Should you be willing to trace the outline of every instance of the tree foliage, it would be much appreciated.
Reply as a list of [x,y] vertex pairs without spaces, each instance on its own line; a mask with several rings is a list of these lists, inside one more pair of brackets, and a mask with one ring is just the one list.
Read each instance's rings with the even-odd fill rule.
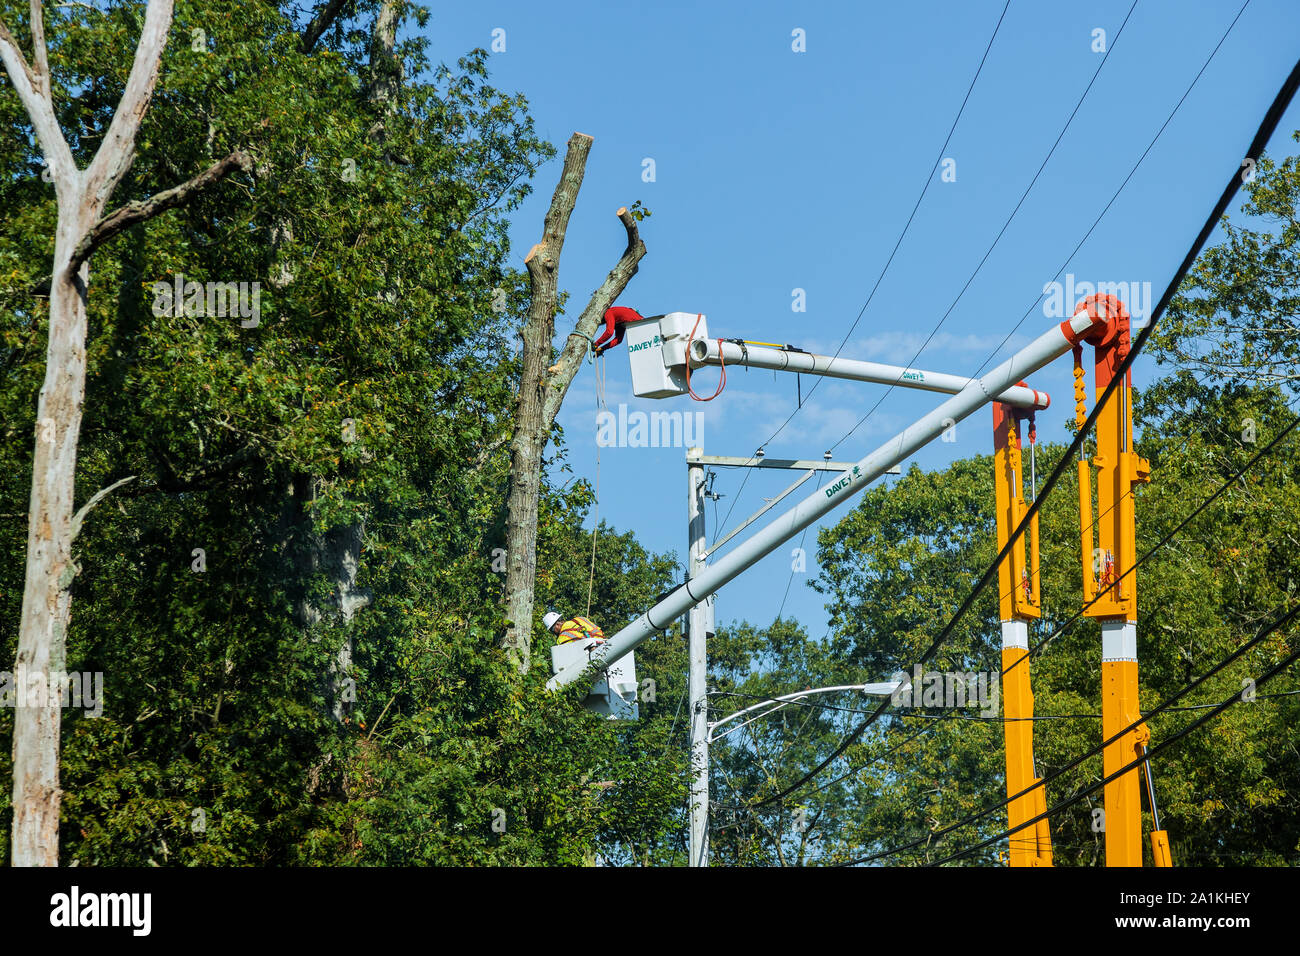
[[[255,156],[256,170],[118,238],[95,257],[90,300],[89,381],[77,500],[127,475],[138,476],[93,511],[76,546],[79,566],[67,669],[104,674],[103,717],[66,712],[61,859],[86,865],[197,864],[577,863],[671,853],[664,829],[680,812],[680,754],[662,759],[672,719],[651,705],[636,727],[616,727],[587,712],[575,695],[545,693],[540,674],[520,681],[493,645],[503,623],[493,551],[501,542],[511,404],[518,373],[512,339],[525,307],[525,285],[508,261],[507,219],[554,148],[537,137],[523,97],[490,86],[482,49],[442,67],[417,35],[398,44],[404,79],[381,145],[371,131],[369,28],[377,4],[359,2],[304,54],[298,4],[180,3],[135,164],[120,190],[123,201],[148,196],[237,147]],[[0,221],[0,371],[0,646],[12,661],[23,561],[23,515],[44,333],[39,288],[55,204],[11,89],[0,87]],[[65,129],[84,129],[111,104],[128,64],[136,4],[113,3],[103,10],[70,4],[48,23]],[[329,719],[336,650],[325,622],[305,623],[295,611],[304,599],[324,606],[333,582],[311,559],[313,537],[364,526],[358,582],[374,599],[347,627],[354,644],[344,727]],[[613,622],[665,586],[673,565],[607,528],[591,614]],[[547,566],[563,566],[547,594],[574,607],[587,586],[582,523],[592,496],[584,484],[545,490]],[[176,281],[258,284],[259,314],[213,314],[206,300],[171,309],[161,290]],[[681,681],[675,660],[647,655],[642,668],[668,695]],[[7,776],[13,711],[0,708],[0,775]],[[1,850],[9,835],[7,794],[0,798]]]

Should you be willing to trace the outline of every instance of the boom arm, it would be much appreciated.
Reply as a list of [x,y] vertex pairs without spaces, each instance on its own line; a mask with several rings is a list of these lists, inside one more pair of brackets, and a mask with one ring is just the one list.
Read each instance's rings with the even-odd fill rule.
[[[870,482],[1025,377],[1072,349],[1089,330],[1106,321],[1085,311],[1047,331],[995,369],[978,379],[973,379],[956,394],[859,461],[845,476],[829,487],[816,492],[741,543],[698,576],[681,585],[616,634],[591,656],[591,664],[599,668],[615,661],[713,593],[821,517],[865,488]],[[546,685],[552,689],[578,680],[588,667],[577,664],[559,671]]]

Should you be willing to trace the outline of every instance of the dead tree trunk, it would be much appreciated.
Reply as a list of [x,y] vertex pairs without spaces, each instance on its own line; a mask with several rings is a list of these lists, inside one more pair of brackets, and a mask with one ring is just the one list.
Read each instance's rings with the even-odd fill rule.
[[30,65],[6,25],[0,20],[0,58],[33,124],[57,191],[57,221],[50,289],[46,372],[38,403],[24,589],[15,674],[20,675],[13,741],[13,796],[12,861],[15,866],[58,865],[60,700],[50,698],[51,677],[64,671],[66,633],[71,611],[70,585],[77,572],[71,548],[85,511],[103,495],[97,495],[74,517],[75,470],[86,373],[88,259],[99,245],[129,226],[185,202],[190,195],[237,167],[246,168],[247,157],[239,153],[186,184],[101,218],[108,200],[133,161],[135,136],[151,97],[172,16],[172,0],[150,0],[124,94],[89,168],[79,170],[55,117],[40,0],[32,0],[30,22],[33,53]]
[[515,429],[511,447],[511,477],[507,506],[506,547],[507,553],[506,596],[509,627],[500,643],[512,654],[521,673],[529,668],[534,611],[537,527],[541,488],[542,453],[563,400],[606,309],[613,304],[635,274],[646,249],[639,236],[635,217],[624,207],[616,212],[627,233],[627,247],[617,263],[589,300],[554,365],[551,361],[557,303],[559,262],[567,228],[583,180],[586,161],[593,139],[576,132],[568,142],[562,173],[544,222],[544,235],[526,256],[531,296],[528,320],[523,330],[522,374],[515,415]]

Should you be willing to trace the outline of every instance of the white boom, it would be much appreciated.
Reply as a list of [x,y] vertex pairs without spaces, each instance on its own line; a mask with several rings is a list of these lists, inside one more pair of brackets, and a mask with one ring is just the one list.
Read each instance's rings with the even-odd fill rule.
[[[1047,331],[995,369],[980,378],[970,380],[959,392],[863,458],[837,482],[816,492],[745,540],[699,575],[680,585],[591,654],[590,664],[599,667],[619,659],[649,637],[664,630],[674,620],[834,508],[848,500],[874,480],[959,421],[1006,392],[1010,387],[1071,349],[1094,324],[1105,322],[1084,312]],[[580,678],[589,664],[575,664],[556,673],[546,685],[550,688],[562,687]]]
[[[734,342],[725,340],[696,338],[691,341],[690,362],[692,368],[703,366],[742,366],[793,372],[955,394],[970,384],[971,379],[955,375],[865,361],[826,356],[801,351]],[[1022,385],[1013,385],[995,398],[1002,402],[1020,407],[1046,409],[1051,401],[1047,394]]]

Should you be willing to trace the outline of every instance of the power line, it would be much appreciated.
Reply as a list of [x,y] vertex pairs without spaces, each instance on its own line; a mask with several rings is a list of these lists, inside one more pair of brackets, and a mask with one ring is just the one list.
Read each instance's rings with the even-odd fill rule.
[[[1147,714],[1142,716],[1107,739],[1021,791],[928,835],[925,839],[855,860],[848,864],[866,862],[882,856],[904,851],[936,839],[1004,808],[1017,799],[1047,784],[1080,765],[1086,760],[1103,752],[1106,747],[1125,736],[1146,721],[1172,708],[1175,702],[1230,664],[1241,658],[1249,650],[1300,615],[1299,604],[1240,647],[1235,650],[1204,674],[1190,682]],[[1265,682],[1266,676],[1256,681],[1256,687]],[[1181,730],[1170,739],[1175,740],[1182,735]],[[1019,826],[1008,833],[1018,832],[1024,826]],[[1142,762],[1140,758],[1129,767],[1136,766]],[[1148,756],[1156,752],[1154,748],[1146,752]],[[1123,774],[1118,772],[1104,782]],[[1046,818],[1046,813],[1034,820]],[[1241,695],[1238,691],[1234,696],[1239,699]],[[1269,678],[1276,671],[1269,671]],[[1295,654],[1287,661],[1294,660]]]
[[[1119,581],[1123,580],[1155,552],[1166,545],[1189,523],[1261,459],[1268,454],[1293,430],[1300,424],[1299,415],[1240,469],[1222,482],[1218,488],[1187,515],[1169,532],[1135,561],[1134,565],[1120,576]],[[1003,677],[1025,660],[1037,655],[1046,644],[1057,638],[1081,618],[1083,614],[1098,598],[1094,598],[1059,627],[1048,637],[1037,643],[1031,651],[1000,673]],[[889,716],[901,718],[915,717],[937,721],[929,730],[945,719],[990,719],[958,714],[954,709],[942,715],[907,714],[894,711]],[[804,707],[833,709],[858,714],[871,714],[867,711],[811,702],[790,702]],[[1094,717],[1099,719],[1100,715],[1039,715],[1032,718],[1017,718],[1013,720],[1057,719]],[[730,696],[785,703],[776,699],[736,693],[714,692],[721,696]],[[1182,707],[1166,707],[1169,711],[1203,709],[1213,704]],[[1257,695],[1257,699],[1294,695],[1300,691],[1289,691],[1271,695]],[[851,771],[812,792],[816,793],[851,775],[856,771]],[[1004,723],[1014,719],[1000,718]]]
[[[929,725],[902,741],[892,745],[884,752],[872,758],[860,766],[810,792],[809,797],[818,793],[884,759],[891,756],[913,741],[933,731],[935,725]],[[753,814],[757,808],[748,804],[727,804],[717,803],[719,807],[738,811],[743,809]]]
[[[778,621],[782,617],[790,589],[792,586],[795,573],[796,573],[794,563],[792,560],[790,574],[776,618]],[[806,553],[803,548],[807,533],[809,529],[806,526],[801,534],[797,549],[806,562]],[[819,490],[824,473],[818,473],[817,480],[817,485],[815,490]]]
[[[1192,81],[1188,86],[1158,131],[1104,207],[1057,271],[1052,281],[1057,282],[1068,266],[1099,224],[1138,169],[1192,91],[1244,12],[1250,1],[1246,0]],[[1040,293],[1018,322],[981,364],[975,374],[979,375],[1018,330],[1037,307],[1044,293]]]
[[[1133,573],[1154,553],[1166,544],[1239,479],[1262,458],[1269,453],[1300,424],[1300,416],[1297,416],[1263,448],[1235,473],[1220,484],[1216,490],[1203,500],[1172,529],[1140,556],[1116,580],[1116,585]],[[1105,595],[1099,591],[1098,595],[1077,611],[1051,634],[1035,645],[1028,654],[1022,656],[1002,672],[1003,677],[1023,662],[1037,655],[1044,646],[1061,635],[1093,605]]]
[[[829,710],[857,715],[866,715],[872,712],[854,708],[808,701],[784,700],[777,698],[731,692],[714,691],[710,696],[722,696],[743,698],[763,702],[786,704],[816,709]],[[1013,722],[1025,720],[1037,720],[1083,718],[1100,718],[1100,714],[1041,715],[1023,718],[985,717],[974,715],[963,715],[957,714],[957,718],[998,722]],[[890,716],[901,718],[922,717],[936,720],[942,715],[918,714],[896,710],[891,712]],[[768,711],[758,716],[763,716],[772,711]]]
[[[1112,42],[1108,46],[1102,59],[1048,152],[994,239],[948,308],[923,342],[906,366],[911,367],[925,350],[964,296],[1004,235],[1060,144],[1118,41],[1139,0],[1134,0]],[[830,447],[832,451],[850,437],[864,423],[871,417],[896,386],[890,384],[869,411],[840,439]]]
[[[968,86],[966,93],[910,214],[886,262],[858,314],[833,356],[838,357],[865,313],[909,230],[923,200],[933,180],[984,66],[1010,5],[1010,0],[1006,1],[979,64]],[[794,418],[804,405],[800,404],[760,447],[764,446],[774,440]],[[725,525],[742,493],[751,472],[747,469],[734,499],[723,521]],[[809,400],[822,380],[817,376],[805,400]],[[718,533],[723,529],[720,525]]]
[[[1072,443],[1048,477],[1040,494],[1030,506],[992,563],[936,639],[916,663],[924,664],[936,652],[987,585],[1041,507],[1078,451],[1106,404],[1125,380],[1129,369],[1151,335],[1186,274],[1191,268],[1241,184],[1240,165],[1234,165],[1230,178],[1214,208],[1155,307],[1150,322],[1144,327],[1115,371],[1114,376],[1079,429]],[[1245,155],[1254,158],[1262,152],[1300,84],[1300,61],[1297,61],[1262,121]],[[876,720],[889,705],[885,702],[819,766],[782,792],[766,800],[761,806],[783,798],[813,778],[834,760]]]
[[[1224,481],[1217,489],[1186,516],[1168,533],[1136,560],[1133,566],[1122,574],[1119,579],[1121,581],[1140,566],[1156,551],[1167,544],[1172,539],[1213,501],[1219,497],[1227,488],[1231,486],[1263,457],[1269,453],[1293,430],[1300,424],[1300,417],[1297,417],[1284,429],[1276,435],[1274,439],[1235,473]],[[1035,645],[1028,655],[1023,656],[1001,673],[1003,677],[1022,662],[1037,654],[1046,644],[1053,640],[1074,624],[1095,601],[1095,598],[1060,626],[1052,635]],[[1173,711],[1198,710],[1216,706],[1213,704],[1189,705],[1181,707],[1169,706],[1170,701],[1178,699],[1188,689],[1195,686],[1216,672],[1219,668],[1215,668],[1157,709],[1142,715],[1143,721],[1165,710]],[[1300,691],[1287,691],[1268,695],[1256,695],[1256,699],[1275,698],[1300,694]],[[1004,804],[981,812],[981,814],[995,810],[1041,785],[1040,783],[1009,798]],[[961,716],[952,711],[943,715],[918,715],[937,721]],[[1052,779],[1094,754],[1088,754],[1046,779]],[[910,716],[894,712],[890,716],[901,717]],[[1221,667],[1232,661],[1237,655],[1222,663]],[[930,834],[926,840],[933,839],[934,834]],[[1073,715],[1079,717],[1100,715]],[[898,852],[912,847],[902,847]],[[1048,719],[1053,719],[1055,715],[1048,715]],[[842,776],[834,782],[845,778]],[[1021,718],[1025,719],[1038,719],[1036,718]]]
[[[1112,781],[1160,755],[1181,739],[1220,714],[1233,704],[1242,703],[1242,698],[1239,693],[1235,693],[1214,707],[1210,712],[1177,731],[1168,738],[1095,784],[1058,803],[1045,812],[1018,826],[932,864],[939,865],[958,859],[1029,826],[1072,805]],[[1260,677],[1256,684],[1264,684],[1300,658],[1300,650],[1296,650]],[[1300,606],[1288,613],[1287,618],[1294,617]]]

